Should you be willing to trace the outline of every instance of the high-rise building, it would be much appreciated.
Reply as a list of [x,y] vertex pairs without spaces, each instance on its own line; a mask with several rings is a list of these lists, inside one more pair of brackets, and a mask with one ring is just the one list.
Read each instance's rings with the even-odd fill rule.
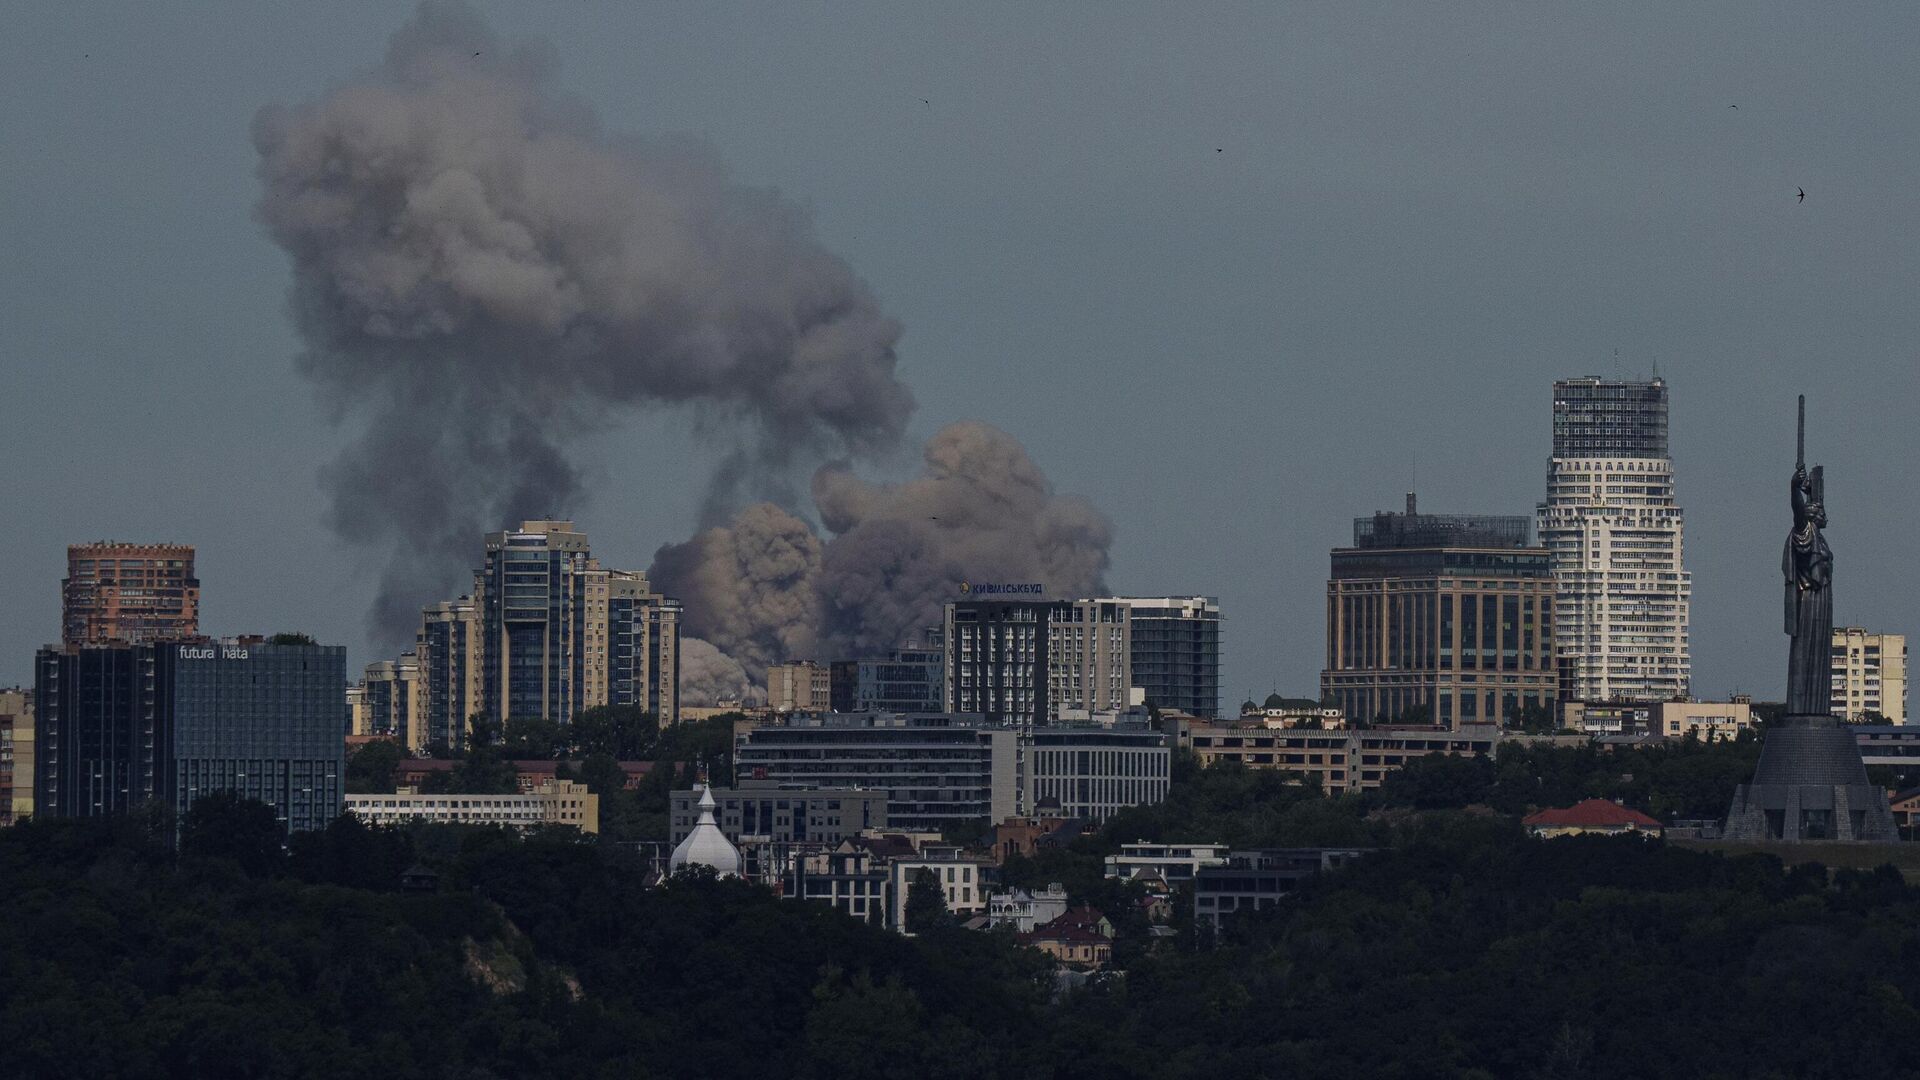
[[428,687],[421,677],[421,667],[415,652],[406,652],[394,660],[373,662],[366,667],[361,687],[366,727],[364,734],[383,735],[393,738],[408,750],[417,753],[427,749],[431,741],[427,716]]
[[1907,645],[1905,635],[1871,633],[1860,627],[1835,627],[1832,633],[1832,715],[1855,721],[1871,721],[1877,716],[1881,724],[1905,725],[1907,712]]
[[421,688],[421,733],[427,744],[439,743],[450,748],[462,747],[467,739],[469,718],[482,710],[483,645],[478,603],[468,596],[431,605],[423,609],[423,622],[414,651]]
[[679,708],[677,680],[681,609],[678,602],[652,591],[644,572],[603,569],[591,556],[588,538],[567,521],[525,521],[518,529],[489,534],[476,594],[482,642],[481,705],[488,716],[501,724],[517,717],[542,717],[566,723],[584,709],[605,705],[632,705],[656,712],[663,726],[677,721]]
[[483,699],[487,715],[502,724],[516,717],[545,718],[567,723],[584,706],[580,691],[585,669],[587,619],[581,609],[591,601],[604,611],[606,583],[597,582],[597,596],[588,592],[587,571],[593,568],[586,535],[575,530],[572,521],[527,521],[517,529],[487,535],[481,589],[483,632]]
[[268,644],[259,639],[49,647],[36,656],[36,814],[59,817],[95,817],[127,812],[154,800],[183,815],[200,795],[226,790],[270,804],[283,825],[293,831],[320,829],[340,813],[344,767],[341,712],[345,649],[311,644]]
[[831,672],[829,667],[804,660],[770,666],[767,673],[768,707],[776,712],[831,712]]
[[190,638],[198,635],[197,612],[200,586],[194,570],[194,548],[184,545],[101,542],[68,547],[68,573],[62,584],[63,604],[62,643],[70,645],[121,642],[135,643]]
[[1684,511],[1676,504],[1672,463],[1668,450],[1668,391],[1663,380],[1618,381],[1587,377],[1554,383],[1553,444],[1546,498],[1537,511],[1540,541],[1551,555],[1556,586],[1554,634],[1562,697],[1582,701],[1661,701],[1687,698],[1690,687],[1689,615],[1692,577],[1684,568]]
[[0,825],[11,824],[33,813],[35,750],[32,692],[19,688],[0,690]]
[[1145,702],[1159,709],[1203,717],[1218,716],[1220,700],[1219,681],[1221,613],[1217,598],[1201,596],[1117,597],[1102,601],[1126,605],[1130,617],[1130,675],[1132,684],[1144,693]]
[[1131,624],[1126,604],[1108,600],[1015,601],[951,601],[945,607],[945,712],[979,713],[997,721],[1043,724],[1060,718],[1123,711],[1133,703],[1131,672]]
[[607,628],[604,635],[607,646],[607,687],[604,701],[595,701],[590,693],[587,708],[597,704],[638,707],[654,713],[662,729],[677,722],[679,715],[678,668],[681,604],[652,590],[644,572],[608,570]]
[[1387,512],[1355,520],[1353,547],[1333,549],[1327,603],[1327,664],[1321,675],[1321,692],[1352,719],[1430,724],[1449,729],[1514,721],[1521,709],[1550,707],[1556,697],[1554,587],[1547,551],[1529,545],[1527,518],[1420,514],[1410,493],[1405,514]]

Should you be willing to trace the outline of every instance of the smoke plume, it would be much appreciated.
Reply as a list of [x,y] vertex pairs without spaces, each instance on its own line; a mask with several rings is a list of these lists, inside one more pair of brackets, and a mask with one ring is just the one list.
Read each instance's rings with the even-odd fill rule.
[[[332,529],[386,559],[372,622],[382,645],[407,640],[423,603],[452,594],[481,534],[532,517],[572,515],[584,499],[573,450],[581,435],[643,407],[673,403],[694,409],[701,431],[727,449],[708,499],[711,518],[745,497],[777,493],[797,465],[830,457],[871,457],[896,445],[914,402],[894,373],[897,327],[845,263],[818,245],[803,212],[774,192],[732,183],[707,147],[685,140],[650,141],[602,132],[588,107],[556,90],[554,61],[541,45],[504,45],[463,6],[428,2],[391,40],[384,62],[308,104],[262,109],[254,121],[262,223],[294,263],[290,308],[305,347],[298,364],[355,434],[322,476]],[[733,647],[764,638],[754,609],[728,615]],[[756,554],[735,544],[734,559]]]
[[811,490],[828,538],[823,544],[801,520],[771,505],[750,506],[730,522],[658,551],[649,579],[686,603],[685,628],[739,661],[749,679],[761,680],[768,664],[800,658],[826,659],[883,652],[939,618],[944,601],[958,597],[960,582],[1041,583],[1051,597],[1079,596],[1103,591],[1113,527],[1086,500],[1058,494],[1016,439],[991,425],[964,421],[942,429],[925,445],[923,475],[900,485],[869,484],[838,465],[817,471]]
[[682,639],[678,662],[678,673],[681,704],[685,706],[712,706],[723,700],[735,700],[747,704],[757,704],[765,698],[763,690],[748,679],[740,664],[724,654],[707,641],[692,637]]

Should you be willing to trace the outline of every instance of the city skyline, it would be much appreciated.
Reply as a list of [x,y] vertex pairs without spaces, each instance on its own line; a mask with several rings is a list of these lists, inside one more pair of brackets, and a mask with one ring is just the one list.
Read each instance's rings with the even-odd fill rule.
[[[1870,79],[1901,32],[1870,17],[1808,42],[1804,12],[1733,28],[1707,10],[1663,16],[1664,45],[1600,17],[1584,30],[1598,62],[1555,74],[1520,61],[1530,48],[1552,56],[1570,30],[1529,20],[1401,19],[1369,55],[1383,79],[1372,97],[1328,67],[1307,40],[1366,41],[1364,19],[1315,14],[1239,27],[1136,20],[1158,52],[1116,40],[1076,45],[1082,23],[1056,15],[1027,28],[1063,65],[1062,76],[994,65],[990,19],[954,17],[937,58],[884,12],[788,19],[760,29],[690,12],[611,34],[617,12],[532,14],[481,6],[502,35],[550,40],[561,76],[616,131],[701,133],[740,176],[810,205],[822,244],[847,259],[904,327],[899,363],[921,403],[906,449],[951,420],[979,417],[1018,437],[1059,491],[1086,496],[1116,524],[1107,594],[1214,594],[1225,612],[1221,699],[1310,692],[1321,658],[1325,559],[1352,517],[1394,503],[1407,487],[1452,512],[1526,514],[1544,495],[1554,379],[1660,373],[1671,386],[1676,493],[1687,511],[1695,695],[1779,696],[1778,644],[1747,581],[1775,560],[1769,455],[1804,361],[1828,362],[1833,390],[1812,400],[1847,564],[1836,621],[1904,633],[1918,604],[1899,548],[1920,524],[1900,482],[1914,456],[1895,404],[1911,397],[1910,270],[1892,239],[1911,233],[1913,210],[1882,197],[1916,163]],[[0,683],[28,682],[33,649],[57,639],[62,549],[103,536],[195,545],[206,633],[299,630],[349,646],[349,671],[381,658],[363,631],[374,567],[326,531],[314,471],[344,443],[297,375],[284,305],[288,267],[248,216],[257,195],[246,125],[261,104],[307,100],[374,57],[403,15],[383,7],[357,25],[229,19],[257,65],[196,64],[191,19],[137,11],[108,28],[79,13],[36,12],[4,57],[9,121],[34,117],[52,93],[72,95],[61,129],[14,123],[27,167],[0,182],[0,221],[21,254],[0,283],[0,389],[9,400],[73,403],[18,415],[0,445],[10,460],[46,462],[1,481],[9,505],[46,508],[0,581],[13,620],[0,630]],[[637,566],[693,530],[712,453],[688,418],[657,413],[593,434],[602,496],[571,513],[615,565]],[[1458,128],[1465,149],[1420,172],[1376,159],[1365,138],[1434,117],[1429,79],[1387,74],[1416,37],[1505,61],[1501,73],[1445,83],[1482,121]],[[1219,68],[1156,107],[1125,95],[1106,112],[1055,83],[1161,61],[1199,67]],[[1578,129],[1594,157],[1545,164],[1495,129],[1509,120],[1527,137]],[[1729,36],[1751,45],[1738,60],[1710,54],[1683,80],[1640,61]],[[829,76],[798,57],[878,47],[878,70]],[[1250,28],[1281,44],[1281,64],[1218,63]],[[717,40],[764,55],[773,76],[715,61]],[[1288,107],[1308,85],[1324,88],[1311,115]],[[129,99],[146,135],[118,139]],[[1082,285],[1097,265],[1118,274],[1101,290]],[[1556,108],[1495,105],[1533,92]],[[1792,174],[1808,202],[1774,197]],[[1018,118],[1014,95],[1049,103]]]

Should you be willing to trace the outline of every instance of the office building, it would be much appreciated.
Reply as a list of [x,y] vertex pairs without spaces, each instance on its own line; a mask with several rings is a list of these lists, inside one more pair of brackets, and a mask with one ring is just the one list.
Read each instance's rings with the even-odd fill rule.
[[469,718],[482,711],[483,642],[478,605],[468,596],[428,606],[423,611],[423,620],[413,654],[419,685],[420,716],[410,719],[409,728],[418,727],[425,744],[457,749],[466,744]]
[[[716,804],[715,820],[724,835],[736,845],[751,841],[791,844],[836,845],[869,829],[890,828],[887,791],[856,788],[791,788],[750,782],[737,788],[710,788]],[[699,791],[677,790],[670,793],[670,843],[679,844],[698,822]]]
[[31,692],[20,688],[0,690],[0,827],[29,817],[33,812],[35,753],[33,702]]
[[929,646],[893,649],[881,657],[836,661],[830,667],[829,707],[835,712],[891,712],[908,713],[941,711],[944,699],[943,674],[944,650]]
[[1168,597],[1113,597],[1100,602],[1123,604],[1128,611],[1130,643],[1130,680],[1143,694],[1145,703],[1163,712],[1178,712],[1201,717],[1219,716],[1220,702],[1219,682],[1221,615],[1217,598],[1201,596]]
[[544,826],[572,827],[589,834],[598,833],[598,797],[583,784],[564,780],[545,780],[531,791],[512,794],[425,794],[404,786],[389,794],[352,794],[345,796],[345,809],[369,825],[407,825],[415,822],[506,827],[523,831]]
[[832,712],[830,668],[807,660],[789,663],[772,665],[767,670],[768,707],[778,713],[798,711],[807,712]]
[[1272,769],[1294,773],[1315,783],[1329,795],[1376,789],[1386,776],[1414,758],[1434,754],[1491,755],[1502,738],[1501,729],[1490,726],[1465,726],[1452,730],[1378,728],[1333,730],[1273,728],[1255,724],[1208,722],[1181,718],[1176,724],[1176,744],[1189,749],[1202,767],[1230,759],[1249,769]]
[[780,786],[885,791],[892,828],[937,831],[948,825],[1002,820],[1019,812],[1020,783],[1017,768],[1018,732],[1010,726],[984,724],[980,718],[937,714],[793,714],[783,723],[770,723],[737,732],[734,770],[743,783],[767,781]]
[[1136,702],[1131,679],[1131,623],[1127,605],[1109,600],[1016,601],[954,601],[946,604],[943,631],[945,650],[944,694],[946,711],[981,714],[991,720],[1033,725],[1046,724],[1065,715],[1123,711]]
[[46,816],[93,817],[127,812],[155,800],[182,816],[199,796],[226,790],[270,804],[281,824],[294,832],[322,828],[341,811],[344,746],[340,731],[345,649],[311,644],[268,644],[256,637],[228,641],[44,648],[36,656],[36,813]]
[[1131,881],[1145,877],[1156,877],[1170,885],[1191,881],[1199,870],[1205,867],[1224,865],[1229,850],[1222,844],[1156,844],[1144,843],[1122,844],[1119,854],[1106,856],[1104,863],[1104,877]]
[[1164,733],[1146,724],[1117,724],[1112,727],[1092,725],[1047,725],[1023,734],[1028,766],[1023,812],[1031,812],[1048,799],[1057,804],[1059,815],[1101,822],[1119,810],[1134,806],[1157,804],[1165,798],[1170,782],[1171,753]]
[[62,642],[67,645],[147,642],[197,637],[199,584],[194,567],[194,550],[191,546],[166,544],[134,544],[104,541],[68,547],[68,573],[62,584],[63,609]]
[[1332,550],[1327,597],[1327,664],[1321,675],[1321,694],[1354,721],[1429,725],[1445,728],[1514,722],[1523,709],[1550,708],[1556,697],[1554,630],[1555,589],[1548,552],[1529,544],[1526,518],[1422,514],[1409,493],[1405,513],[1385,512],[1355,520],[1353,546]]
[[1684,513],[1676,503],[1673,468],[1668,449],[1668,390],[1663,380],[1617,381],[1588,377],[1554,383],[1553,444],[1546,499],[1536,512],[1541,543],[1551,555],[1555,582],[1554,635],[1561,696],[1579,701],[1684,701],[1690,690],[1689,624],[1691,577],[1684,567]]
[[804,853],[795,860],[783,879],[785,895],[801,899],[827,903],[854,918],[877,925],[885,921],[888,875],[887,865],[869,843],[849,838],[830,849]]
[[1905,724],[1907,713],[1907,645],[1905,635],[1871,633],[1860,627],[1835,627],[1832,640],[1832,714],[1849,720],[1899,725]]

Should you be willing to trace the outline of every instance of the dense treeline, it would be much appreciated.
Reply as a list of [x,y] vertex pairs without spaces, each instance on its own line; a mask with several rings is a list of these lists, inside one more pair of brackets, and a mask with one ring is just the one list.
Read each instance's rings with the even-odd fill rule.
[[[204,799],[185,819],[177,856],[156,840],[173,829],[159,816],[104,823],[35,822],[0,832],[0,876],[10,896],[0,957],[0,1041],[13,1074],[40,1077],[607,1077],[770,1075],[808,1077],[1788,1077],[1920,1075],[1920,893],[1893,871],[1786,869],[1770,855],[1732,857],[1634,838],[1529,840],[1513,816],[1542,796],[1670,800],[1673,814],[1716,797],[1724,762],[1750,750],[1683,746],[1622,756],[1542,749],[1478,766],[1424,763],[1378,793],[1331,799],[1284,775],[1181,764],[1169,801],[1126,813],[1075,846],[1008,862],[1009,881],[1060,880],[1114,918],[1124,972],[1059,996],[1041,957],[1004,934],[960,931],[925,901],[912,940],[737,882],[688,877],[648,889],[645,868],[622,847],[567,835],[437,827],[373,830],[346,818],[283,849],[264,808],[238,799]],[[1173,938],[1146,936],[1139,889],[1100,878],[1100,857],[1131,839],[1211,840],[1240,845],[1361,844],[1379,852],[1311,883],[1289,904],[1232,923],[1212,942],[1177,908]],[[402,891],[402,875],[426,865],[439,875],[428,891]]]

